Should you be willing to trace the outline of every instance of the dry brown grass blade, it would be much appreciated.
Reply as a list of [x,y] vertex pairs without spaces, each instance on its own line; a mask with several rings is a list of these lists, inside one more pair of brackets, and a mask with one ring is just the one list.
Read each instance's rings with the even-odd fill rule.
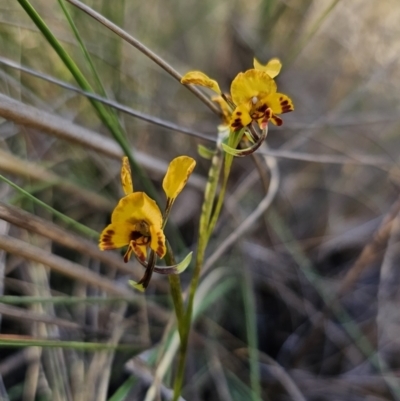
[[55,224],[16,207],[0,202],[0,218],[12,224],[43,236],[57,243],[87,255],[104,263],[114,269],[118,269],[122,273],[127,274],[139,279],[142,272],[133,272],[133,264],[125,264],[122,259],[111,253],[100,251],[98,247],[92,242],[76,234],[61,228]]
[[387,244],[392,228],[394,220],[400,212],[400,196],[393,205],[388,213],[385,217],[372,239],[363,249],[359,256],[342,280],[338,293],[339,296],[345,294],[354,284],[363,272],[366,269],[376,260],[383,257],[383,252]]
[[[88,401],[104,401],[107,399],[108,389],[108,385],[110,378],[114,353],[112,352],[105,353],[96,353],[94,356],[87,373],[87,380],[84,399]],[[123,303],[116,308],[109,316],[109,323],[113,330],[108,344],[117,346],[127,326],[124,323],[124,318],[127,308],[127,304]]]
[[[56,137],[82,146],[86,149],[95,151],[110,158],[120,160],[123,155],[123,152],[118,144],[113,140],[88,129],[82,127],[53,114],[38,109],[20,102],[0,93],[0,116],[15,123],[37,129]],[[156,158],[139,151],[135,151],[135,157],[138,163],[150,171],[162,176],[167,171],[168,164]],[[205,185],[205,179],[193,173],[188,182],[188,184],[203,191]]]
[[81,326],[80,324],[73,322],[60,318],[49,316],[45,314],[36,312],[32,310],[28,310],[17,307],[6,305],[0,303],[0,314],[14,320],[19,321],[30,322],[34,323],[39,322],[47,324],[55,325],[66,329],[81,330],[87,332],[100,334],[105,335],[111,334],[107,331],[98,329],[88,326]]
[[79,198],[94,208],[106,211],[110,211],[114,206],[114,202],[112,202],[103,196],[79,186],[34,163],[21,159],[4,150],[0,149],[0,170],[16,175],[24,177],[28,177],[32,179],[41,181],[56,185],[60,189],[67,193],[72,195],[76,198]]
[[400,272],[399,268],[400,258],[400,213],[393,219],[392,228],[380,270],[379,287],[377,296],[378,302],[378,306],[376,322],[377,322],[377,341],[380,357],[391,369],[397,369],[399,354],[399,348],[400,340],[398,335],[399,331],[400,311],[398,306],[400,298]]
[[[78,144],[114,159],[119,159],[123,156],[123,152],[118,144],[114,140],[100,135],[94,132],[79,126],[53,114],[45,112],[1,94],[0,95],[0,116],[8,120],[13,121],[18,124],[31,127],[45,132],[61,139]],[[143,160],[138,160],[143,164]]]
[[133,295],[129,289],[121,287],[113,282],[86,269],[80,265],[69,261],[40,249],[25,242],[5,235],[0,235],[0,248],[7,252],[23,257],[25,259],[34,261],[42,264],[61,274],[76,280],[79,280],[93,286],[101,289],[110,294],[125,296],[129,297]]

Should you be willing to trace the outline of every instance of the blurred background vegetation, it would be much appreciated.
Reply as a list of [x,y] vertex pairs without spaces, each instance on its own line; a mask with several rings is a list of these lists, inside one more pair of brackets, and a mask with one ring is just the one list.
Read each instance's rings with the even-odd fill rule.
[[[253,158],[235,159],[225,210],[210,245],[198,299],[196,322],[192,331],[183,398],[187,400],[400,400],[399,275],[400,250],[399,152],[400,4],[393,0],[311,0],[123,1],[92,0],[85,3],[145,44],[182,74],[196,68],[217,79],[226,92],[237,73],[252,67],[253,56],[264,62],[279,56],[284,69],[277,79],[279,90],[294,99],[295,111],[284,116],[284,125],[268,132],[269,162],[277,160],[272,175],[265,165],[266,176],[279,187],[272,203],[244,233],[239,229],[267,195]],[[0,400],[169,400],[176,359],[177,337],[173,334],[174,314],[165,277],[155,274],[145,295],[127,289],[127,280],[142,275],[141,267],[133,263],[124,266],[118,254],[97,252],[94,232],[100,232],[108,222],[111,210],[122,195],[119,179],[121,149],[86,97],[71,89],[79,87],[70,72],[17,1],[3,0],[0,6],[0,234]],[[179,256],[195,248],[199,214],[209,162],[197,155],[198,144],[213,148],[219,120],[201,101],[142,53],[78,9],[64,2],[32,0],[32,5],[98,93],[127,108],[180,126],[171,130],[106,106],[108,115],[118,119],[136,159],[158,191],[169,160],[184,153],[197,159],[195,174],[177,201],[167,233]],[[100,80],[94,75],[60,4],[65,6],[91,58]],[[28,197],[29,193],[73,220],[69,221]],[[191,277],[190,268],[180,276],[185,289]],[[135,177],[135,189],[143,189],[145,180]],[[222,246],[231,234],[237,234],[230,246]],[[189,133],[200,133],[211,140],[199,139]],[[48,81],[50,77],[71,87]]]

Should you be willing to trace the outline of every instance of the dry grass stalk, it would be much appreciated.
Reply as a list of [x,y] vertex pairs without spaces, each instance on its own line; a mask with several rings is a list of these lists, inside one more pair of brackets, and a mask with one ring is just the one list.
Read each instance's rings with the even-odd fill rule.
[[52,254],[25,242],[5,235],[0,235],[0,248],[8,252],[36,262],[41,263],[59,273],[71,278],[85,282],[88,284],[101,289],[110,294],[131,297],[132,293],[129,289],[119,286],[113,282],[99,275],[88,270],[82,266]]
[[113,269],[118,269],[121,273],[129,275],[138,279],[141,274],[133,270],[133,264],[125,264],[122,259],[115,254],[108,252],[104,252],[100,251],[97,245],[90,241],[74,233],[68,231],[51,222],[34,215],[19,208],[0,202],[0,218],[12,224],[45,237],[57,243],[80,252],[100,261]]
[[103,196],[75,184],[40,166],[35,163],[23,160],[4,150],[0,149],[0,169],[8,173],[53,184],[66,193],[73,195],[73,197],[80,199],[92,207],[104,211],[108,211],[112,210],[114,203]]

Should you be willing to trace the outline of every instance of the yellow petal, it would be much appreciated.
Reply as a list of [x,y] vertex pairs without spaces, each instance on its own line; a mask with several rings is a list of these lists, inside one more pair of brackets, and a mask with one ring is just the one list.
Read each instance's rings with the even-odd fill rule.
[[289,112],[294,110],[294,106],[292,101],[287,95],[280,93],[275,93],[273,94],[268,96],[264,99],[263,100],[267,105],[270,109],[271,108],[274,114],[281,114]]
[[132,250],[140,260],[144,262],[146,260],[147,254],[147,245],[140,245],[132,241],[131,244]]
[[122,198],[117,205],[112,214],[111,219],[111,223],[125,223],[136,224],[143,221],[150,227],[153,225],[160,228],[162,224],[162,215],[155,201],[150,198],[143,192],[135,192]]
[[237,105],[245,104],[249,102],[257,103],[260,99],[276,92],[276,83],[266,72],[254,69],[250,69],[243,73],[240,73],[236,76],[231,85],[231,94],[233,102]]
[[129,223],[114,223],[107,226],[102,232],[100,236],[99,245],[100,250],[108,250],[120,248],[125,246],[129,244],[131,232],[134,230],[134,225]]
[[133,191],[133,186],[131,172],[130,164],[128,159],[125,155],[122,159],[121,174],[121,182],[125,195],[130,195]]
[[225,124],[228,124],[229,123],[232,112],[230,107],[222,96],[213,96],[211,100],[219,105],[221,109],[223,116],[223,120]]
[[272,109],[271,108],[267,108],[265,112],[263,117],[257,120],[257,121],[259,125],[260,129],[266,129],[269,121],[273,115]]
[[281,126],[283,124],[283,120],[279,117],[274,114],[273,114],[270,119],[274,125]]
[[182,190],[186,183],[196,164],[195,160],[190,157],[186,156],[179,156],[171,161],[163,181],[163,188],[166,194],[167,198],[172,200],[176,198]]
[[190,71],[183,76],[181,80],[181,83],[186,85],[189,84],[198,85],[210,88],[211,89],[215,92],[221,95],[221,91],[217,82],[208,77],[208,76],[200,71]]
[[258,60],[254,58],[253,65],[254,63],[254,68],[258,70],[264,71],[272,78],[276,77],[279,73],[281,69],[282,65],[279,59],[276,58],[270,59],[266,65],[262,65]]
[[247,104],[242,104],[237,107],[232,114],[231,120],[230,121],[230,125],[233,131],[237,131],[251,123],[252,119],[249,113],[249,105]]
[[160,258],[162,258],[165,256],[166,250],[165,238],[164,234],[162,230],[154,226],[150,227],[151,240],[150,245],[151,249],[155,251]]

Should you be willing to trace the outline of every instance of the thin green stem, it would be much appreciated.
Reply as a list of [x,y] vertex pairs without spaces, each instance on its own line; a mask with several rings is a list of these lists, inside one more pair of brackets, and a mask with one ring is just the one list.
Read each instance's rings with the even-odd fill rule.
[[194,300],[200,277],[201,269],[203,264],[205,251],[207,243],[205,236],[204,235],[199,238],[199,243],[196,256],[196,262],[189,290],[188,301],[184,322],[183,333],[180,348],[177,371],[174,384],[174,394],[173,401],[177,401],[181,393],[182,385],[183,385],[184,373],[186,362],[187,350],[193,312]]
[[98,239],[99,233],[80,223],[58,211],[37,198],[2,175],[0,175],[0,179],[21,193],[25,197],[49,211],[55,216],[56,216],[62,221],[68,225],[72,227],[83,234],[91,238]]
[[[168,277],[170,286],[171,296],[173,301],[177,322],[178,329],[181,341],[182,342],[184,330],[184,308],[182,296],[182,290],[179,275],[175,274],[169,274]],[[165,257],[166,264],[170,266],[175,265],[176,261],[171,248],[167,240],[166,244],[167,250]]]
[[220,191],[218,197],[217,203],[214,210],[211,220],[207,228],[207,241],[208,241],[212,234],[214,230],[220,214],[225,196],[227,188],[227,185],[230,171],[225,171],[224,169],[223,180]]
[[136,345],[124,344],[116,345],[103,343],[83,342],[59,340],[36,339],[24,338],[19,339],[14,336],[0,335],[0,347],[30,347],[35,346],[47,348],[57,348],[72,349],[95,352],[100,351],[133,351],[138,352],[142,350],[141,347],[135,346]]
[[199,225],[199,242],[203,236],[207,237],[209,222],[211,217],[219,179],[224,158],[224,154],[222,150],[222,143],[226,135],[229,135],[229,131],[223,129],[219,130],[215,151],[211,160],[211,164],[209,169],[207,182],[204,194],[204,198],[202,208]]
[[249,352],[250,376],[250,380],[252,391],[252,397],[253,401],[262,401],[261,395],[260,376],[259,363],[258,361],[259,357],[256,324],[256,308],[252,284],[249,272],[245,270],[243,273],[244,279],[242,287],[243,300],[244,304],[246,324],[247,337]]
[[[223,204],[225,197],[227,186],[228,181],[233,160],[233,156],[225,152],[224,158],[225,162],[224,165],[223,180],[221,188],[218,197],[217,203],[213,212],[211,220],[207,226],[207,241],[208,241],[214,230],[220,214]],[[243,131],[238,131],[240,132],[230,133],[228,141],[228,146],[236,149],[243,135]]]
[[[193,313],[194,301],[199,282],[206,249],[211,232],[209,230],[213,207],[217,189],[218,179],[220,176],[224,154],[221,150],[221,144],[226,132],[220,132],[216,151],[213,157],[208,175],[208,180],[205,191],[199,227],[199,239],[193,276],[189,288],[188,301],[184,321],[183,334],[181,338],[181,345],[179,354],[178,367],[174,385],[174,396],[173,401],[177,401],[180,395],[183,383],[189,337]],[[232,161],[228,162],[229,169],[225,165],[224,177],[227,181]],[[221,191],[219,198],[222,207],[223,198],[225,191]],[[214,211],[213,218],[215,215],[215,223],[218,216]],[[225,153],[225,157],[230,156]]]

